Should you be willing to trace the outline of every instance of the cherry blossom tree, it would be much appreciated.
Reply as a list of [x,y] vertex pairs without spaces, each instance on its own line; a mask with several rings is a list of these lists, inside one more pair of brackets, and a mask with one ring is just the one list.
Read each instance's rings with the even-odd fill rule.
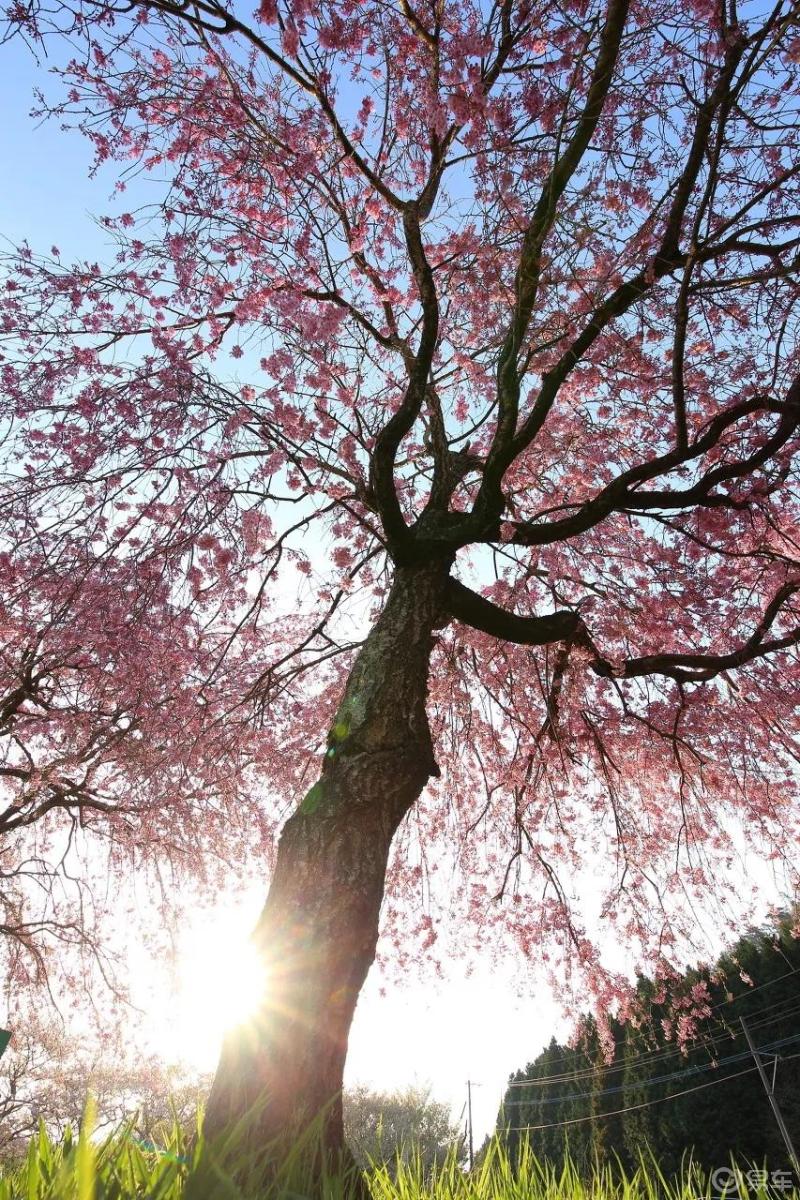
[[[151,890],[169,889],[172,876],[185,862],[204,863],[208,883],[220,882],[220,825],[230,852],[238,842],[240,854],[263,835],[265,853],[272,834],[264,815],[227,796],[218,771],[220,758],[230,762],[227,739],[234,726],[223,730],[184,671],[199,642],[182,611],[170,603],[164,584],[139,563],[114,561],[114,552],[99,555],[70,539],[27,554],[28,535],[20,528],[16,544],[9,538],[4,549],[4,599],[1,606],[3,695],[0,701],[0,773],[6,801],[0,810],[0,926],[6,946],[7,988],[49,983],[54,963],[76,970],[85,951],[117,994],[121,980],[114,968],[113,938],[104,937],[104,929],[123,920],[119,896],[109,892],[107,879],[157,866],[148,883]],[[216,722],[216,733],[203,737],[202,747],[193,738],[191,712],[200,705],[205,726]],[[237,728],[234,758],[243,771],[252,752],[247,736]],[[17,521],[16,479],[10,473],[7,517]],[[214,802],[204,804],[201,822],[195,803],[198,790],[213,786]],[[151,628],[144,627],[158,592],[164,601]]]
[[461,864],[460,903],[480,932],[498,925],[529,957],[540,951],[561,979],[576,971],[606,1007],[623,986],[601,958],[568,880],[603,862],[602,918],[664,971],[695,904],[728,888],[740,831],[795,882],[799,592],[798,532],[800,197],[800,7],[733,0],[343,0],[264,0],[253,17],[223,0],[19,0],[10,24],[35,47],[70,46],[53,112],[92,139],[98,163],[166,182],[162,199],[104,219],[116,256],[107,267],[23,248],[9,258],[2,305],[4,480],[3,606],[6,821],[41,831],[54,820],[86,822],[118,852],[197,865],[233,836],[264,855],[281,823],[266,904],[254,935],[270,969],[262,1017],[227,1040],[209,1101],[208,1127],[220,1130],[261,1099],[260,1135],[270,1139],[326,1106],[329,1146],[342,1144],[340,1089],[350,1024],[383,922],[399,962],[433,947],[439,927],[419,897],[448,844]]

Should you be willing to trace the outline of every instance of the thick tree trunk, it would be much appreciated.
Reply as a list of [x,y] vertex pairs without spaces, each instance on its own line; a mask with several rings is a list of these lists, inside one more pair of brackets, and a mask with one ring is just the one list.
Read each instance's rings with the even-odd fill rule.
[[436,768],[425,707],[432,632],[443,620],[442,600],[450,563],[399,568],[382,614],[359,652],[330,732],[321,776],[282,831],[270,891],[254,935],[267,961],[268,989],[259,1019],[231,1033],[224,1046],[207,1109],[206,1132],[212,1136],[229,1129],[247,1113],[256,1111],[254,1134],[261,1145],[290,1140],[300,1127],[325,1110],[325,1147],[334,1154],[343,1148],[341,1092],[348,1037],[357,999],[375,953],[386,868],[393,834]]

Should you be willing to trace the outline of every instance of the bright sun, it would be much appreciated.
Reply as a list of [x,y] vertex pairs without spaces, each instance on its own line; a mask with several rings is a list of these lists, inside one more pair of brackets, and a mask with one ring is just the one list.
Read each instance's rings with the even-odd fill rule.
[[263,1004],[267,984],[265,968],[252,943],[241,935],[240,926],[233,935],[230,926],[219,924],[194,931],[185,939],[178,952],[177,989],[173,1014],[171,1043],[179,1057],[201,1069],[207,1069],[214,1065],[225,1032],[252,1017]]

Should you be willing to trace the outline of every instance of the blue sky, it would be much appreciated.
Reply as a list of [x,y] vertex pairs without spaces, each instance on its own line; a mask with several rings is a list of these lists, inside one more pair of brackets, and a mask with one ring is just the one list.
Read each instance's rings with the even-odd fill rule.
[[21,42],[14,40],[0,48],[0,110],[4,113],[0,126],[0,156],[5,184],[0,191],[0,230],[5,238],[15,242],[27,237],[33,246],[46,250],[55,242],[65,254],[98,254],[102,248],[101,232],[90,222],[89,211],[103,209],[111,188],[107,181],[88,179],[91,149],[78,134],[65,134],[54,121],[34,122],[28,115],[35,102],[34,89],[40,86],[52,95],[57,94],[58,82],[48,76],[46,63],[39,65]]

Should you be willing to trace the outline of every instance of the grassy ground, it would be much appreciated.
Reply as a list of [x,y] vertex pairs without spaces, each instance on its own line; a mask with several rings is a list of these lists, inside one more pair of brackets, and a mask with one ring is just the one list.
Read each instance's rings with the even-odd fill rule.
[[[237,1170],[238,1183],[220,1166],[221,1154],[212,1152],[201,1137],[188,1138],[178,1126],[164,1134],[157,1145],[140,1141],[125,1127],[101,1142],[89,1135],[90,1122],[86,1120],[82,1134],[54,1144],[43,1129],[31,1143],[25,1162],[0,1174],[0,1200],[250,1200],[302,1200],[307,1197],[341,1200],[352,1193],[352,1178],[334,1174],[312,1187],[302,1146],[273,1172],[269,1184],[263,1183],[255,1165],[250,1172]],[[688,1163],[681,1180],[668,1183],[654,1164],[644,1165],[631,1176],[602,1169],[587,1183],[569,1163],[561,1171],[540,1164],[528,1154],[514,1172],[500,1144],[492,1145],[481,1164],[470,1175],[453,1160],[427,1179],[419,1166],[400,1167],[396,1172],[377,1167],[365,1177],[372,1200],[717,1200],[718,1196],[708,1179]],[[800,1200],[800,1191],[768,1192],[767,1188],[750,1186],[743,1176],[722,1200]],[[229,1146],[221,1155],[229,1162]]]

